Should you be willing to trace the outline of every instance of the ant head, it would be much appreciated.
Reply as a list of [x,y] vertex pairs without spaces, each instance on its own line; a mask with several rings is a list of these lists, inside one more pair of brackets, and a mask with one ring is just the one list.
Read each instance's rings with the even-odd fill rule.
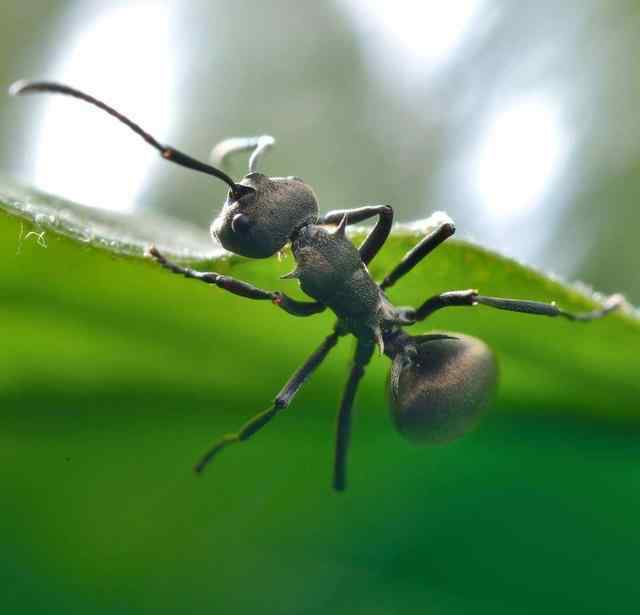
[[[12,95],[46,92],[74,97],[97,107],[124,124],[159,152],[163,158],[187,168],[208,174],[226,182],[230,190],[222,211],[211,226],[212,235],[227,249],[238,254],[255,258],[264,258],[275,254],[288,242],[295,231],[306,224],[316,221],[318,209],[315,196],[311,189],[298,178],[269,178],[257,172],[252,172],[236,183],[231,177],[216,167],[199,161],[172,147],[162,144],[132,120],[100,100],[74,88],[54,82],[20,81],[13,84],[9,90]],[[258,159],[266,149],[273,145],[273,137],[262,136],[255,143],[250,139],[250,146],[256,148],[250,162],[250,169],[254,169]],[[246,143],[239,148],[246,149]]]
[[292,177],[270,177],[254,172],[247,175],[236,184],[238,191],[230,191],[222,210],[211,226],[211,233],[222,245],[226,249],[234,253],[253,258],[264,258],[274,255],[287,244],[294,232],[301,227],[317,220],[318,210],[317,200],[311,188],[298,178]]

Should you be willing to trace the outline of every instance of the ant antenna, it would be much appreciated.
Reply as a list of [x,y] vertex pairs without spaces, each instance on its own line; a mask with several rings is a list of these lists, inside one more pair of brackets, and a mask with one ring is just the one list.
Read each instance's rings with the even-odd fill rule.
[[145,131],[137,124],[105,103],[81,91],[59,83],[39,81],[28,81],[23,80],[13,83],[9,89],[10,95],[19,95],[37,92],[49,92],[67,95],[87,102],[101,109],[127,126],[146,141],[150,145],[159,151],[163,158],[179,165],[217,177],[229,185],[232,194],[237,200],[254,189],[235,183],[232,178],[222,171],[212,166],[199,161],[172,147],[160,144],[155,138]]
[[231,155],[242,151],[253,150],[249,160],[249,173],[257,172],[257,166],[264,153],[273,147],[275,140],[271,135],[264,135],[256,137],[234,137],[226,139],[217,144],[211,151],[209,158],[214,164],[219,164],[224,165],[226,159]]

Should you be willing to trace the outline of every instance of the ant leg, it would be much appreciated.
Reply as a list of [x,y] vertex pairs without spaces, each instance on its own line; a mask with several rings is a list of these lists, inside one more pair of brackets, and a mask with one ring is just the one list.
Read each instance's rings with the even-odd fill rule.
[[219,165],[223,165],[226,159],[231,155],[241,152],[253,150],[249,160],[249,172],[252,173],[257,171],[258,164],[263,156],[275,143],[275,139],[268,135],[253,137],[237,137],[225,139],[214,146],[209,157],[213,164]]
[[375,226],[367,236],[359,248],[360,255],[364,264],[369,264],[378,252],[387,239],[391,229],[393,221],[393,211],[392,207],[385,205],[367,206],[355,209],[347,210],[337,210],[329,212],[320,218],[318,224],[339,224],[346,217],[345,225],[356,224],[377,215],[379,218]]
[[155,247],[151,247],[148,252],[161,266],[174,273],[183,275],[188,278],[196,279],[208,284],[213,284],[233,294],[246,298],[257,300],[268,300],[290,314],[295,316],[306,317],[321,312],[326,308],[323,303],[298,301],[278,291],[268,291],[260,289],[250,284],[228,276],[224,276],[213,272],[202,272],[178,265],[166,259]]
[[409,320],[416,322],[424,320],[434,312],[445,307],[464,306],[473,306],[477,304],[477,298],[478,294],[477,290],[469,289],[471,290],[455,291],[446,292],[429,298],[417,309],[412,314],[410,309],[405,315]]
[[455,225],[451,222],[445,222],[431,233],[425,237],[408,252],[394,269],[388,274],[380,285],[381,289],[385,290],[390,287],[398,280],[411,270],[425,257],[441,244],[455,233]]
[[352,407],[359,382],[364,374],[365,368],[369,362],[373,353],[374,345],[369,341],[358,341],[353,363],[343,395],[337,419],[337,427],[333,485],[335,490],[342,491],[346,488],[346,472],[347,454],[350,442]]
[[428,299],[415,311],[403,312],[403,316],[414,322],[422,321],[438,309],[455,306],[474,306],[479,304],[498,309],[516,312],[553,317],[563,317],[572,321],[587,321],[596,320],[605,316],[622,305],[623,299],[621,295],[613,295],[606,300],[601,309],[582,313],[573,313],[562,310],[554,303],[546,303],[534,301],[499,298],[480,295],[476,290],[446,292]]
[[477,303],[491,307],[504,310],[553,317],[560,316],[572,321],[581,321],[586,322],[602,318],[612,311],[620,307],[624,301],[620,294],[610,296],[604,303],[602,308],[588,312],[576,313],[567,312],[558,308],[554,302],[547,304],[535,301],[518,300],[490,297],[478,295],[476,299]]
[[270,408],[256,415],[243,425],[237,433],[225,435],[213,445],[195,466],[196,473],[200,473],[213,458],[218,453],[224,448],[232,444],[243,442],[249,438],[262,428],[282,410],[288,407],[291,401],[298,391],[321,363],[336,344],[342,333],[336,331],[325,338],[319,347],[292,376],[276,397]]

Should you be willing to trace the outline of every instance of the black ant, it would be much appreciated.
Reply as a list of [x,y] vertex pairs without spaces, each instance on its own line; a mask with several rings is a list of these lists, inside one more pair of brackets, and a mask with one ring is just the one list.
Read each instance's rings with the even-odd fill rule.
[[[487,407],[497,383],[497,368],[494,354],[484,342],[466,335],[442,333],[411,336],[403,329],[424,320],[435,311],[446,307],[483,305],[498,309],[550,317],[563,317],[573,321],[588,321],[600,318],[620,305],[621,298],[613,295],[600,310],[576,315],[562,310],[553,303],[489,297],[472,290],[449,291],[429,298],[417,308],[395,307],[384,293],[455,232],[454,223],[444,222],[409,251],[380,284],[372,280],[367,267],[387,240],[393,223],[393,209],[385,204],[319,214],[317,200],[311,188],[298,177],[269,177],[256,170],[264,154],[275,142],[270,136],[224,140],[211,153],[220,164],[227,155],[250,150],[249,173],[238,182],[216,167],[200,162],[171,147],[162,145],[142,128],[106,104],[78,90],[55,82],[19,82],[9,89],[13,95],[37,92],[50,92],[68,95],[95,105],[128,126],[169,161],[219,178],[230,187],[222,210],[211,226],[211,236],[230,252],[252,258],[270,258],[290,243],[297,267],[283,278],[297,278],[301,288],[314,301],[298,301],[281,292],[264,290],[231,277],[184,267],[167,260],[154,246],[147,253],[167,270],[212,285],[247,299],[269,301],[293,316],[308,317],[329,308],[338,317],[333,331],[291,377],[268,409],[254,416],[234,434],[226,435],[214,444],[194,468],[199,473],[223,448],[250,438],[290,404],[298,390],[315,371],[341,337],[351,333],[358,342],[338,413],[333,486],[341,492],[346,486],[346,461],[351,431],[351,417],[356,390],[376,347],[392,360],[387,393],[397,429],[410,440],[434,443],[456,439],[476,424]],[[347,225],[359,223],[377,216],[377,223],[357,249],[345,235]],[[332,232],[325,228],[328,224],[336,227]]]

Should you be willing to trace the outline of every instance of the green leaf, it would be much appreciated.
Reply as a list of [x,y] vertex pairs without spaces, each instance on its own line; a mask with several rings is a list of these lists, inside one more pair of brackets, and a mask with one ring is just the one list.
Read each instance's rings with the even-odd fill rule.
[[[638,598],[636,573],[640,536],[639,378],[640,322],[632,309],[586,325],[483,308],[442,310],[418,328],[460,331],[486,339],[498,355],[502,380],[494,410],[475,432],[445,447],[413,448],[392,430],[385,403],[386,359],[374,358],[358,396],[347,494],[337,496],[330,488],[334,415],[353,345],[344,339],[284,414],[249,443],[224,452],[199,479],[190,468],[215,437],[235,429],[251,414],[266,408],[276,392],[332,326],[331,314],[296,320],[266,303],[247,301],[166,272],[141,256],[151,242],[175,257],[300,297],[294,283],[277,279],[291,268],[291,258],[254,261],[226,256],[212,248],[204,231],[153,216],[122,216],[73,205],[2,180],[0,187],[0,257],[2,348],[0,352],[0,415],[3,551],[0,573],[9,588],[9,612],[131,612],[267,612],[272,613],[539,612],[554,603],[558,612],[610,612]],[[437,291],[477,287],[485,294],[557,302],[566,310],[592,309],[594,297],[466,241],[451,241],[439,249],[388,293],[395,304],[416,304]],[[420,236],[415,229],[398,229],[370,269],[379,279]]]

